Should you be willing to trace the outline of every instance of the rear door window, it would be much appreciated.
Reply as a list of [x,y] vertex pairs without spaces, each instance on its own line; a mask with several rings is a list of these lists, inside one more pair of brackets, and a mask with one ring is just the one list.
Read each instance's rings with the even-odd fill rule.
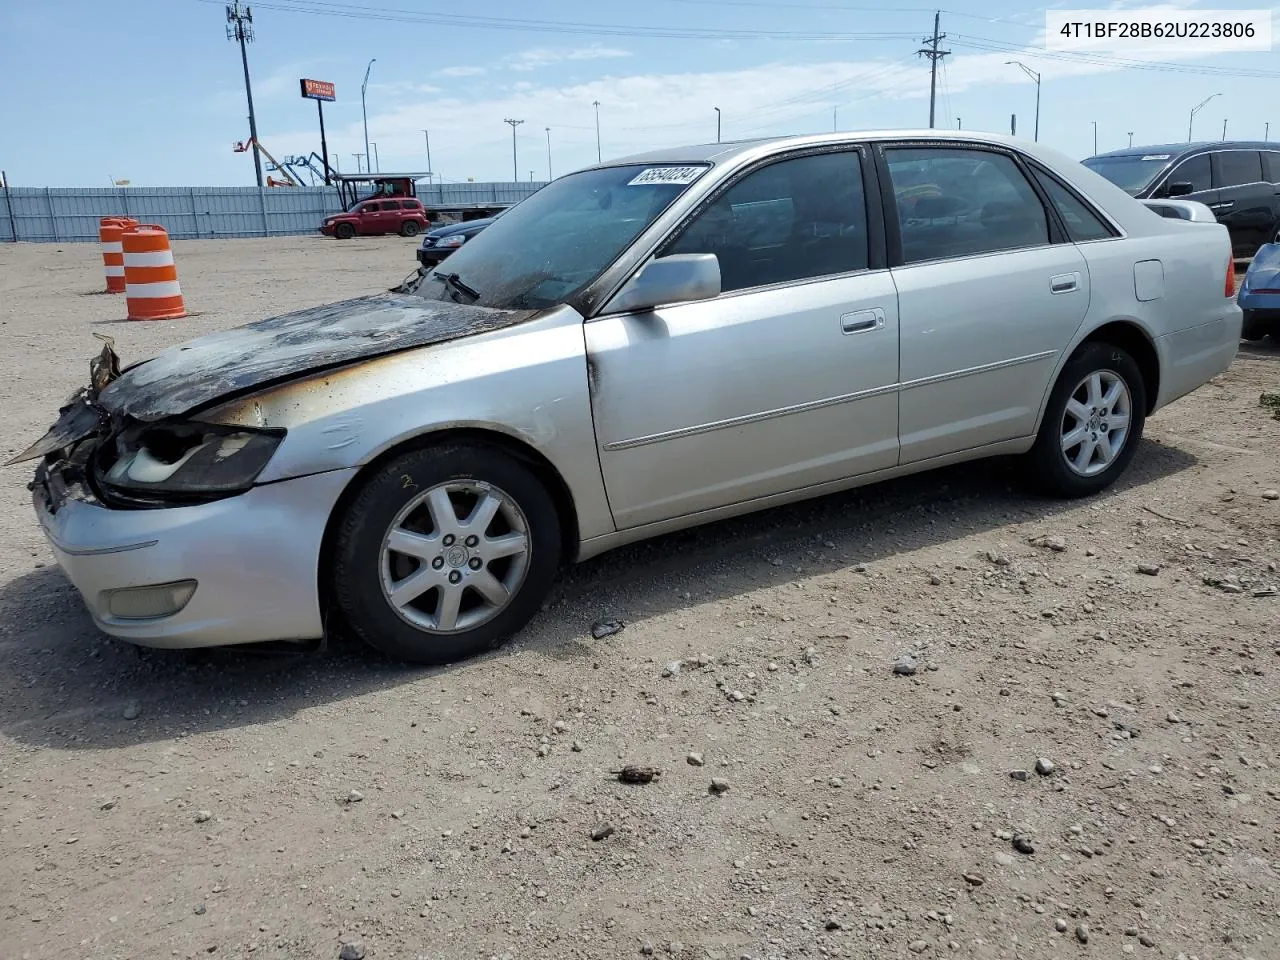
[[1009,156],[983,150],[936,148],[888,148],[886,158],[898,210],[904,261],[908,263],[966,256],[1049,244],[1048,215],[1037,194]]
[[1261,157],[1257,151],[1237,150],[1218,151],[1214,156],[1217,166],[1217,186],[1225,188],[1258,182],[1262,181]]

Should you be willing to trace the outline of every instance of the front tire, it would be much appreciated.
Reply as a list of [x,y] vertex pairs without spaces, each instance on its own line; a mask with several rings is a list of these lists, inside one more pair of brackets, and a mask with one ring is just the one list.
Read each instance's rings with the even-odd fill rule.
[[345,623],[368,644],[394,659],[429,665],[456,662],[499,645],[526,624],[538,610],[557,573],[561,554],[560,527],[553,499],[536,475],[516,459],[487,445],[450,443],[401,454],[385,464],[364,482],[341,516],[334,541],[332,595]]
[[347,240],[353,238],[355,234],[355,230],[353,225],[349,223],[339,223],[335,228],[335,238],[342,240]]
[[400,235],[405,238],[411,238],[416,236],[420,231],[420,226],[416,221],[408,220],[403,223],[400,229]]
[[1034,448],[1028,454],[1029,475],[1036,486],[1049,494],[1071,498],[1089,496],[1106,488],[1120,476],[1134,455],[1143,430],[1147,405],[1146,388],[1139,366],[1125,350],[1111,344],[1097,341],[1084,344],[1065,366],[1051,394]]

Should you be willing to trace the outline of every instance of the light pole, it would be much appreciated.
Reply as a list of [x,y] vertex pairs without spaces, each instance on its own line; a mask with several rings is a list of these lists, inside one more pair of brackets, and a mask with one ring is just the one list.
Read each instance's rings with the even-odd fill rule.
[[1223,128],[1222,141],[1225,142],[1226,138],[1228,119],[1224,118],[1223,124]]
[[367,87],[370,71],[373,63],[376,62],[376,58],[369,60],[361,89],[362,115],[363,120],[365,147],[366,145],[365,157],[369,158],[369,141],[367,125],[366,94]]
[[595,122],[597,138],[597,161],[601,163],[601,148],[599,111],[600,101],[596,100],[592,102],[595,109]]
[[1091,121],[1093,129],[1093,155],[1097,155],[1098,151],[1097,142],[1097,121]]
[[716,139],[717,143],[721,143],[721,111],[719,107],[713,107],[717,115],[717,137]]
[[357,153],[353,153],[352,156],[357,162],[357,173],[362,173],[361,158],[365,157],[365,154]]
[[380,172],[380,163],[378,158],[377,143],[372,141],[371,146],[373,151],[372,156],[373,161],[370,169],[373,172]]
[[1006,61],[1006,65],[1014,65],[1018,67],[1030,78],[1036,83],[1036,102],[1034,126],[1034,140],[1038,143],[1038,130],[1040,106],[1040,98],[1041,74],[1032,70],[1019,61],[1016,60]]
[[1192,139],[1192,133],[1194,118],[1197,113],[1209,102],[1213,99],[1223,94],[1215,93],[1206,98],[1190,110],[1188,130],[1188,144]]
[[1264,142],[1269,141],[1269,122],[1264,123]]
[[959,117],[956,118],[957,126],[957,130],[962,130],[962,119]]
[[551,129],[549,126],[545,128],[547,148],[548,182],[552,180],[551,142]]
[[838,105],[833,107],[833,133],[838,131]]
[[1127,132],[1128,140],[1128,145],[1131,149],[1132,146],[1133,132]]
[[433,173],[430,150],[429,135],[429,131],[425,129],[423,130],[426,143],[426,149],[429,183],[431,183],[433,179]]
[[510,125],[512,129],[513,167],[513,181],[518,182],[517,146],[516,143],[516,128],[525,121],[522,120],[512,119],[505,119],[504,122]]

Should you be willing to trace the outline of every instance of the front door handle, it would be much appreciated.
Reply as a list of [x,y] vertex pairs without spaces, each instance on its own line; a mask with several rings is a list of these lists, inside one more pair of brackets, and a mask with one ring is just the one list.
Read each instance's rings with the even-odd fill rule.
[[1222,202],[1214,203],[1209,205],[1212,210],[1227,210],[1233,207],[1234,203],[1233,201]]
[[860,311],[845,314],[840,317],[841,333],[848,334],[863,332],[882,328],[885,323],[885,312],[879,308],[869,310]]
[[1050,278],[1050,289],[1052,294],[1063,294],[1075,291],[1079,288],[1080,277],[1078,273],[1072,273],[1055,276]]

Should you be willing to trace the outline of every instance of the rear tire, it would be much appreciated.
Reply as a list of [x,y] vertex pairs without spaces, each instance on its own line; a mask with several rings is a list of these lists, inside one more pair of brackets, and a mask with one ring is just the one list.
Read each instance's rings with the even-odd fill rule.
[[537,612],[559,569],[562,535],[553,499],[536,475],[522,463],[497,449],[478,444],[448,443],[396,456],[364,481],[340,518],[334,542],[331,596],[348,627],[369,645],[395,659],[429,665],[456,662],[497,646],[523,627]]
[[355,234],[355,230],[353,225],[349,223],[340,223],[335,228],[335,237],[341,240],[345,240],[353,238]]
[[417,221],[409,220],[403,223],[400,230],[400,236],[407,238],[411,238],[417,235],[420,231],[420,226]]
[[1241,338],[1247,341],[1260,341],[1268,335],[1268,325],[1259,318],[1253,310],[1244,310],[1243,315]]
[[1147,404],[1145,384],[1137,364],[1126,351],[1107,342],[1086,342],[1065,365],[1052,391],[1035,445],[1026,457],[1031,481],[1041,490],[1052,495],[1069,498],[1089,496],[1106,488],[1121,475],[1134,455],[1144,427]]

